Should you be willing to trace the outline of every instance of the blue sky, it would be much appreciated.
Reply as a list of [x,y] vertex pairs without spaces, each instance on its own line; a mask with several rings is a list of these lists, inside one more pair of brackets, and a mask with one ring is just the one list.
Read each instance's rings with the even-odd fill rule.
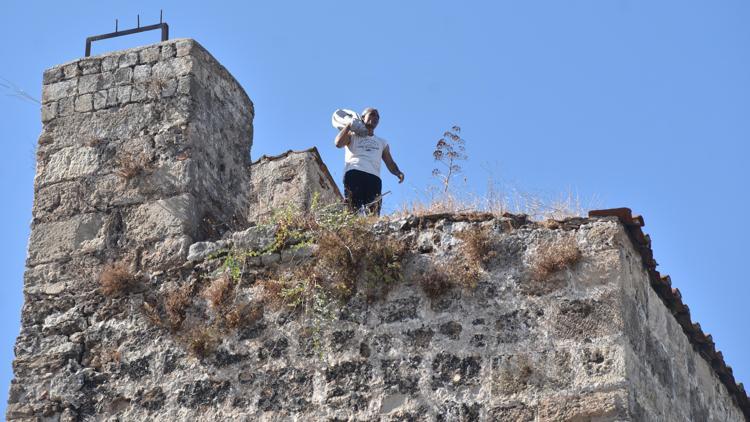
[[[385,203],[388,210],[433,186],[431,149],[441,133],[454,124],[462,126],[469,159],[464,165],[468,185],[481,193],[490,178],[541,197],[573,192],[600,208],[627,206],[644,216],[661,273],[669,274],[705,331],[712,334],[739,381],[750,383],[750,318],[747,311],[750,287],[746,266],[750,226],[742,213],[750,208],[748,194],[750,146],[750,3],[743,1],[644,1],[610,0],[448,2],[444,1],[314,2],[307,1],[241,2],[134,1],[126,2],[23,2],[11,0],[3,3],[4,24],[0,26],[0,76],[39,98],[43,69],[83,56],[85,36],[113,31],[116,17],[122,29],[134,26],[138,12],[144,25],[157,22],[160,8],[171,27],[171,38],[188,37],[198,40],[239,80],[256,105],[253,157],[317,145],[337,181],[341,179],[343,154],[333,146],[330,116],[335,108],[379,107],[382,115],[378,133],[390,141],[393,155],[407,177],[403,186],[386,174],[383,189],[393,191]],[[33,148],[41,128],[39,106],[15,97],[0,95],[4,150],[0,157],[0,181],[6,205],[0,209],[3,240],[1,258],[6,280],[0,300],[0,312],[5,322],[0,333],[0,404],[4,410],[22,301],[22,278],[33,195]],[[118,40],[94,43],[93,54],[158,41],[157,31]]]

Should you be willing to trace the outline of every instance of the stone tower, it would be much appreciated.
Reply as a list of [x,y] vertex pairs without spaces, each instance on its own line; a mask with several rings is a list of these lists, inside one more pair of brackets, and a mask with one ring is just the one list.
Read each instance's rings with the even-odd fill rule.
[[750,421],[750,400],[710,338],[693,322],[678,290],[657,272],[649,237],[642,232],[643,220],[624,209],[591,212],[589,217],[533,223],[524,216],[472,213],[410,216],[363,225],[331,206],[321,215],[267,225],[254,221],[291,201],[309,207],[311,190],[335,200],[340,196],[315,150],[264,157],[251,166],[253,104],[234,78],[194,40],[177,40],[75,61],[45,71],[33,217],[24,284],[25,300],[6,417],[10,420],[403,421]]
[[[185,39],[82,59],[54,67],[44,72],[42,103],[43,130],[39,140],[32,225],[24,285],[25,295],[21,333],[17,341],[14,368],[16,380],[12,386],[8,416],[53,415],[59,411],[59,394],[66,394],[68,378],[77,371],[69,366],[70,359],[85,354],[86,343],[72,335],[92,322],[86,319],[100,304],[82,299],[83,293],[92,289],[91,276],[113,261],[123,261],[135,272],[147,267],[151,271],[183,262],[191,243],[220,236],[226,231],[246,226],[250,179],[250,150],[253,134],[253,104],[238,82],[196,41]],[[17,381],[31,379],[53,379],[44,392]],[[38,407],[19,406],[14,403],[31,399]],[[69,315],[73,319],[62,322],[51,315]]]

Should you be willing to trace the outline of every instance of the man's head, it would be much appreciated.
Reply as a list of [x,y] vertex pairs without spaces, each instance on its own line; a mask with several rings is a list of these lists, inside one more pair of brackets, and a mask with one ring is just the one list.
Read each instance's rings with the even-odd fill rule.
[[374,108],[369,107],[362,111],[361,117],[362,119],[368,129],[374,129],[378,125],[379,119],[379,114],[378,110]]

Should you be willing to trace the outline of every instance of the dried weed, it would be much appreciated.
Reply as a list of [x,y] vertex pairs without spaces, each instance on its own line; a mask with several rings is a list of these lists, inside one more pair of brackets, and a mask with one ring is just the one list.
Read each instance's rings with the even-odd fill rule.
[[130,271],[129,266],[126,262],[120,261],[107,266],[104,268],[99,277],[99,281],[101,292],[106,296],[116,296],[125,293],[129,290],[136,284],[138,280],[134,274]]
[[574,237],[566,237],[553,241],[548,241],[539,246],[534,254],[528,267],[529,273],[532,279],[537,282],[546,280],[553,274],[564,269],[573,267],[581,258],[581,252]]
[[214,279],[208,287],[203,291],[203,296],[208,302],[211,308],[215,311],[219,311],[227,306],[232,300],[234,296],[236,283],[229,273],[230,272],[224,272],[219,277]]
[[197,327],[187,332],[186,339],[189,351],[195,356],[201,360],[211,354],[215,349],[219,342],[217,335],[211,327]]
[[186,312],[188,307],[192,301],[192,287],[187,284],[182,286],[173,288],[166,292],[164,303],[167,322],[172,330],[176,330],[180,328],[186,316]]
[[486,264],[498,254],[494,249],[494,245],[491,228],[486,226],[480,227],[475,226],[467,230],[455,233],[456,237],[462,240],[461,248],[465,259],[470,262]]

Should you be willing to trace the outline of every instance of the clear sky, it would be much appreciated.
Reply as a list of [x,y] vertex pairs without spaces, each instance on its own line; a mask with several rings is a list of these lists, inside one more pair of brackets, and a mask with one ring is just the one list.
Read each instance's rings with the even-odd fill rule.
[[[661,273],[669,274],[705,331],[712,334],[739,381],[750,383],[750,339],[748,249],[750,226],[742,213],[749,210],[750,60],[750,3],[743,1],[516,0],[512,1],[378,1],[369,2],[297,1],[190,2],[186,1],[64,1],[3,1],[0,31],[0,77],[39,98],[43,69],[83,56],[85,37],[114,30],[114,18],[120,18],[120,28],[134,27],[138,12],[144,25],[157,22],[161,7],[173,37],[196,38],[240,81],[257,108],[252,157],[317,146],[337,181],[342,177],[343,153],[332,145],[331,111],[340,107],[359,109],[372,105],[382,111],[378,133],[390,142],[394,158],[407,176],[403,186],[388,174],[384,179],[387,211],[433,185],[431,150],[441,133],[454,124],[462,126],[469,159],[464,165],[468,186],[481,193],[491,178],[509,187],[545,197],[572,192],[599,208],[627,206],[644,216]],[[0,156],[0,181],[5,204],[0,210],[2,261],[5,281],[0,299],[0,314],[4,322],[0,336],[0,407],[4,410],[22,302],[22,278],[33,196],[34,146],[41,129],[39,105],[9,95],[14,90],[0,87],[3,152]],[[94,54],[158,41],[157,31],[94,45]]]

